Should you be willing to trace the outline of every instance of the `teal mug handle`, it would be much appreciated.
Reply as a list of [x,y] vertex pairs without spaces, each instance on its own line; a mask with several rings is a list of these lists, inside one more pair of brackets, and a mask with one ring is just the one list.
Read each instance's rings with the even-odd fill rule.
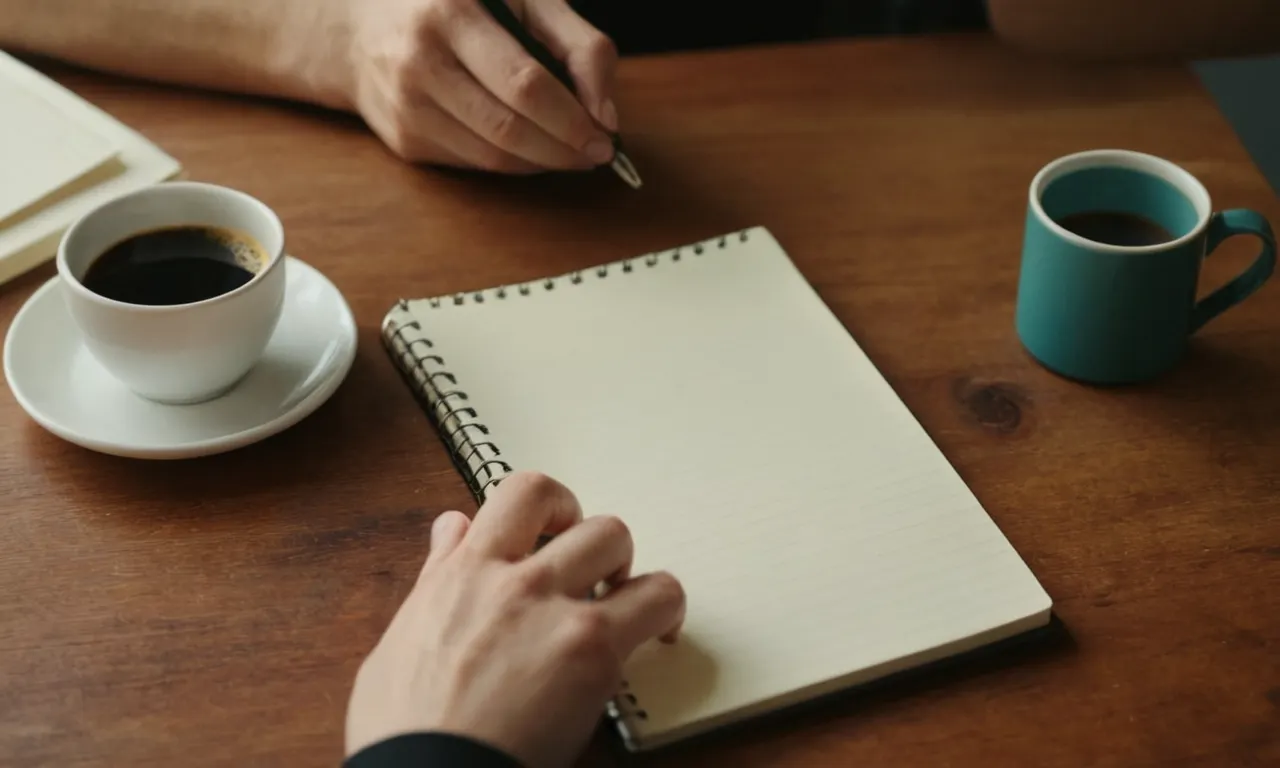
[[1259,213],[1246,209],[1235,209],[1215,213],[1209,223],[1206,238],[1206,259],[1224,240],[1237,235],[1254,235],[1262,241],[1262,250],[1251,266],[1235,278],[1194,305],[1188,333],[1194,333],[1219,314],[1246,299],[1265,283],[1274,271],[1277,253],[1276,238],[1268,221]]

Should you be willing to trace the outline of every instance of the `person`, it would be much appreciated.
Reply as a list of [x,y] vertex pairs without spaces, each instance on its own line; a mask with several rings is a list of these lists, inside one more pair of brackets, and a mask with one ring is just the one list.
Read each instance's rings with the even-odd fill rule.
[[1219,0],[1209,13],[1201,0],[798,0],[785,3],[746,3],[733,0],[579,0],[576,8],[567,0],[507,0],[526,24],[568,67],[579,94],[576,98],[504,33],[476,0],[143,0],[0,0],[0,46],[146,79],[302,101],[359,114],[392,151],[407,161],[511,173],[588,169],[611,160],[613,149],[608,134],[621,128],[614,93],[619,38],[632,50],[804,39],[825,35],[892,33],[990,24],[997,36],[1017,47],[1058,56],[1093,59],[1209,56],[1266,49],[1280,39],[1280,19],[1271,0]]
[[[359,114],[390,150],[407,161],[515,174],[592,168],[611,159],[609,133],[621,129],[613,77],[620,52],[986,25],[1012,47],[1068,59],[1103,61],[1213,56],[1270,50],[1280,39],[1280,19],[1271,0],[1219,0],[1211,10],[1200,0],[799,0],[784,4],[701,0],[695,10],[673,0],[583,0],[576,9],[565,0],[507,0],[529,27],[568,66],[579,94],[573,95],[532,59],[472,0],[0,0],[0,47],[145,79],[301,101]],[[687,604],[679,579],[667,573],[632,574],[633,543],[624,523],[605,514],[586,517],[571,491],[550,477],[522,472],[503,481],[471,520],[459,512],[445,512],[433,522],[430,548],[415,585],[360,668],[350,692],[345,738],[347,768],[445,767],[552,768],[571,763],[593,730],[630,654],[646,642],[678,642]],[[584,599],[600,583],[606,588],[597,599]]]
[[[572,763],[599,722],[607,700],[620,691],[623,663],[643,642],[678,642],[687,604],[680,582],[668,572],[632,573],[634,544],[624,522],[605,514],[585,518],[575,495],[561,483],[539,473],[521,472],[502,480],[471,520],[458,511],[445,512],[433,521],[428,553],[418,579],[376,646],[361,665],[351,692],[346,726],[347,768],[397,768],[413,766],[488,768],[559,768]],[[605,587],[595,599],[586,599],[599,584]]]

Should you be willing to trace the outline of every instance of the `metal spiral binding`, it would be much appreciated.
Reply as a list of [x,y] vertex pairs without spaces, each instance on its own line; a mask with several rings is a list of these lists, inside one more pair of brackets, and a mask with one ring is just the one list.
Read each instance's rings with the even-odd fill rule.
[[[469,398],[442,357],[434,351],[434,343],[424,335],[418,320],[409,318],[397,323],[389,317],[384,323],[382,337],[398,368],[435,427],[454,464],[466,480],[474,496],[482,503],[488,491],[514,470],[501,456],[500,448],[487,438],[490,429],[481,422],[476,409],[466,404]],[[530,282],[425,299],[432,309],[525,296],[551,291],[563,283],[573,286],[582,285],[590,276],[602,281],[614,274],[629,274],[641,268],[655,268],[665,261],[678,262],[689,254],[696,258],[713,249],[725,250],[733,238],[740,242],[748,242],[749,229],[674,249]],[[403,313],[409,313],[409,301],[401,299],[396,306]]]
[[530,296],[537,292],[553,292],[560,284],[581,285],[592,275],[597,279],[605,279],[616,273],[627,274],[634,272],[640,267],[651,268],[659,266],[663,261],[678,262],[690,253],[697,258],[711,249],[725,250],[733,237],[740,242],[748,242],[750,230],[742,230],[737,233],[659,253],[653,253],[604,265],[587,270],[574,271],[562,275],[514,285],[507,285],[485,290],[456,293],[450,296],[434,297],[426,300],[431,308],[465,305],[469,302],[479,304],[492,300],[503,300],[516,296]]
[[[499,484],[504,477],[512,472],[512,467],[500,458],[501,452],[496,444],[483,438],[489,435],[489,428],[479,421],[479,416],[475,408],[465,404],[469,398],[466,392],[457,388],[457,377],[446,369],[443,357],[431,351],[435,345],[426,337],[419,335],[422,329],[416,319],[396,324],[388,323],[383,332],[383,339],[394,359],[399,361],[398,368],[431,421],[455,466],[466,481],[474,497],[482,503],[490,488]],[[407,302],[403,300],[397,303],[400,310],[407,310]],[[442,389],[439,382],[447,382],[449,389]],[[409,330],[419,334],[408,335]]]
[[628,684],[624,679],[620,693],[606,704],[606,715],[624,728],[627,720],[634,718],[645,720],[649,717],[646,710],[639,706],[637,698],[634,694],[628,691]]

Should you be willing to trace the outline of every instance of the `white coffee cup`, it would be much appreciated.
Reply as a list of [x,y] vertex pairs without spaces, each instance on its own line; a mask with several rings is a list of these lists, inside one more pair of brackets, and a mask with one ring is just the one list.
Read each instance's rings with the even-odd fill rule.
[[[109,372],[140,397],[166,404],[192,404],[216,398],[233,388],[259,361],[280,319],[285,291],[284,230],[278,216],[264,203],[240,191],[198,182],[165,182],[115,198],[87,213],[66,231],[55,259],[66,303],[90,353]],[[253,238],[262,248],[266,261],[248,283],[207,300],[175,305],[128,304],[94,293],[81,282],[91,264],[110,248],[133,235],[185,224],[233,230]]]

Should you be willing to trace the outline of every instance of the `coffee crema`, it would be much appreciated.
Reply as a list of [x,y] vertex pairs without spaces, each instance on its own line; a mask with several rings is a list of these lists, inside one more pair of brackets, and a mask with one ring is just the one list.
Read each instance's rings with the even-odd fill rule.
[[1128,212],[1098,210],[1075,213],[1054,220],[1057,224],[1079,236],[1095,242],[1124,247],[1139,247],[1169,242],[1175,239],[1164,227],[1144,216]]
[[81,282],[89,290],[108,299],[137,305],[168,306],[200,302],[231,292],[251,281],[267,264],[269,257],[264,248],[251,236],[231,229],[202,225],[181,225],[142,232],[131,236],[112,246],[92,262]]

